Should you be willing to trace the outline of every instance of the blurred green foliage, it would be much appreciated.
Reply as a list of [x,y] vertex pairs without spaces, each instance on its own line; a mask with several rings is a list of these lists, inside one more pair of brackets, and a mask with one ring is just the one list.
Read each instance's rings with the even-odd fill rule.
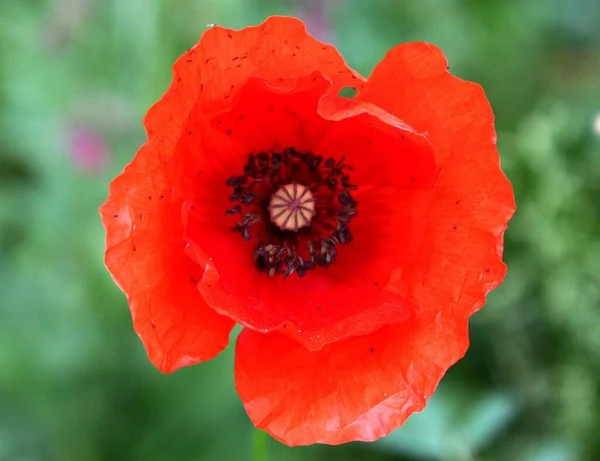
[[0,0],[0,461],[199,460],[249,460],[253,430],[234,391],[231,348],[213,361],[166,376],[153,369],[133,331],[126,302],[103,267],[103,235],[96,209],[106,196],[108,180],[121,170],[144,140],[141,117],[166,88],[173,59],[194,43],[209,22],[238,28],[258,22],[270,14],[299,14],[316,35],[337,45],[351,65],[366,75],[390,47],[401,41],[426,40],[443,47],[455,75],[482,83],[495,110],[503,165],[514,186],[519,208],[506,236],[507,279],[472,322],[472,345],[465,359],[450,371],[426,409],[380,443],[290,449],[270,440],[268,447],[270,460],[498,460],[553,461],[595,459],[600,451],[600,194],[600,129],[594,134],[594,118],[600,116],[600,7],[598,0],[499,0],[421,0],[417,2],[350,0],[263,1],[255,0]]

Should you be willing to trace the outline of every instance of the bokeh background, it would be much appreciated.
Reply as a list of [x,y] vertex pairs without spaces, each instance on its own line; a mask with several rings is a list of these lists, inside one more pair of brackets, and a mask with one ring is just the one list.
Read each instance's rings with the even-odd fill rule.
[[425,410],[378,443],[291,449],[269,440],[269,460],[502,460],[551,461],[600,459],[600,2],[596,0],[328,0],[0,0],[0,461],[250,460],[253,431],[233,387],[232,348],[211,362],[163,376],[150,365],[132,327],[124,296],[114,285],[102,264],[104,236],[96,210],[107,194],[107,182],[123,168],[145,138],[140,120],[148,107],[164,92],[171,78],[170,65],[212,22],[235,28],[258,23],[270,14],[294,14],[303,18],[314,36],[337,45],[350,64],[366,76],[389,48],[401,41],[426,40],[443,47],[455,75],[482,83],[497,114],[498,139],[504,169],[514,185],[519,208],[506,235],[507,279],[471,321],[472,345],[465,359],[452,368]]

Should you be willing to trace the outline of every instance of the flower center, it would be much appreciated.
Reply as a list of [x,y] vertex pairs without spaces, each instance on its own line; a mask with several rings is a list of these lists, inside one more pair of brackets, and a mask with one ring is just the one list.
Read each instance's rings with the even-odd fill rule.
[[311,220],[315,214],[315,200],[308,187],[299,184],[294,182],[281,187],[272,195],[268,209],[269,209],[271,221],[275,224],[282,230],[291,230],[296,232],[301,228],[310,225]]
[[322,156],[299,152],[292,148],[287,148],[280,152],[250,154],[243,175],[231,177],[225,183],[234,189],[228,199],[236,205],[225,212],[229,216],[237,216],[237,221],[232,229],[248,241],[254,238],[258,240],[254,253],[254,259],[257,269],[270,275],[281,274],[286,278],[295,272],[301,277],[318,267],[327,267],[336,261],[337,245],[345,245],[353,239],[348,225],[356,213],[357,202],[352,198],[351,192],[357,188],[351,183],[347,172],[353,169],[344,164],[344,156],[338,160],[331,158],[324,160]]

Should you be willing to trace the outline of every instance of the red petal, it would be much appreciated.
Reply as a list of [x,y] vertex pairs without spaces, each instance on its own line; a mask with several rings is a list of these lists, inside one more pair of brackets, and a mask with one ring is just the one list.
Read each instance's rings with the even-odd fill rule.
[[[206,31],[197,44],[180,57],[173,66],[173,79],[170,87],[161,100],[150,109],[143,123],[150,135],[180,130],[194,104],[198,103],[198,109],[202,115],[220,111],[228,107],[242,84],[252,77],[272,80],[297,78],[318,71],[325,75],[337,91],[346,86],[361,88],[364,84],[364,78],[348,66],[334,47],[318,41],[306,33],[305,25],[295,17],[270,17],[258,26],[244,28],[238,31],[217,26]],[[169,143],[164,149],[169,150],[175,146]]]
[[244,329],[238,338],[236,350],[236,386],[250,418],[258,428],[266,430],[275,438],[288,445],[306,445],[316,443],[338,444],[353,441],[372,441],[384,436],[400,426],[413,412],[422,410],[447,368],[462,357],[468,346],[467,322],[454,320],[440,315],[424,315],[402,323],[385,327],[369,335],[353,338],[326,346],[319,351],[311,352],[295,342],[276,333],[265,335]]
[[447,71],[447,61],[439,48],[423,43],[407,43],[394,48],[375,69],[366,88],[357,95],[357,101],[367,101],[380,106],[408,123],[420,132],[425,132],[435,151],[441,172],[431,190],[407,191],[397,197],[396,206],[410,211],[410,219],[397,228],[397,242],[403,242],[402,251],[392,252],[398,267],[389,286],[411,306],[434,311],[452,310],[464,319],[484,304],[486,294],[500,284],[507,270],[501,260],[504,232],[515,208],[512,187],[500,169],[492,111],[483,91],[479,85],[456,78]]
[[155,153],[154,144],[150,143],[144,146],[136,158],[136,168],[128,168],[111,183],[109,197],[100,210],[107,235],[105,263],[117,284],[127,295],[135,329],[144,344],[152,363],[163,372],[170,372],[214,357],[228,344],[229,334],[234,324],[230,319],[218,315],[206,305],[196,286],[203,273],[202,268],[185,256],[180,219],[180,206],[174,203],[165,175],[159,170],[145,172],[142,166],[146,157]]
[[203,60],[198,71],[198,84],[201,89],[199,102],[200,108],[204,114],[219,111],[228,106],[242,84],[252,77],[275,81],[279,79],[292,79],[308,75],[315,71],[322,72],[338,91],[345,86],[361,88],[364,83],[364,78],[347,66],[344,60],[334,47],[318,41],[306,33],[305,25],[296,18],[286,17],[270,17],[260,25],[236,31],[218,26],[206,31],[193,51],[201,55]]
[[426,133],[419,132],[399,118],[375,105],[365,102],[358,102],[341,98],[328,98],[323,100],[319,108],[320,115],[329,120],[336,121],[313,148],[315,152],[346,157],[346,163],[354,168],[351,179],[362,190],[375,186],[379,187],[390,186],[408,189],[426,189],[431,188],[440,171]]
[[[403,184],[408,187],[430,187],[438,170],[428,141],[399,120],[370,105],[344,105],[339,110],[328,90],[332,87],[318,73],[285,82],[284,88],[273,88],[269,82],[251,78],[239,91],[231,111],[217,116],[214,125],[220,133],[213,132],[200,122],[190,124],[190,129],[179,146],[181,158],[189,160],[179,170],[188,177],[189,193],[199,198],[188,201],[182,213],[187,238],[190,243],[189,253],[206,271],[199,286],[208,304],[221,314],[228,316],[245,326],[264,332],[281,328],[311,349],[317,349],[328,343],[350,336],[367,333],[387,323],[401,321],[408,316],[403,300],[384,288],[395,266],[381,262],[389,250],[383,242],[393,241],[397,220],[406,214],[394,204],[394,188],[385,187],[386,183]],[[244,241],[240,235],[231,230],[237,220],[225,216],[225,211],[232,206],[228,199],[231,190],[224,185],[227,178],[242,173],[248,153],[293,146],[300,148],[322,145],[315,153],[339,158],[341,151],[358,163],[357,171],[363,167],[364,189],[360,192],[361,201],[356,234],[357,242],[340,248],[339,263],[328,269],[313,272],[303,279],[294,276],[285,280],[256,271],[253,253],[259,239]],[[379,149],[380,161],[373,160],[372,147]],[[232,146],[232,140],[240,141],[246,148]],[[383,171],[376,169],[378,163],[384,167]]]

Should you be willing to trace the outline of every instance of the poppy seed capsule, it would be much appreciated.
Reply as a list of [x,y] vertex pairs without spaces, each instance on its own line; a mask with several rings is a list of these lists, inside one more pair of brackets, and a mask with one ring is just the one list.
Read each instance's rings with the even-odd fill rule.
[[296,232],[301,228],[309,225],[315,214],[315,200],[308,187],[294,182],[281,187],[272,195],[268,209],[270,214],[271,221],[282,230],[290,230]]

